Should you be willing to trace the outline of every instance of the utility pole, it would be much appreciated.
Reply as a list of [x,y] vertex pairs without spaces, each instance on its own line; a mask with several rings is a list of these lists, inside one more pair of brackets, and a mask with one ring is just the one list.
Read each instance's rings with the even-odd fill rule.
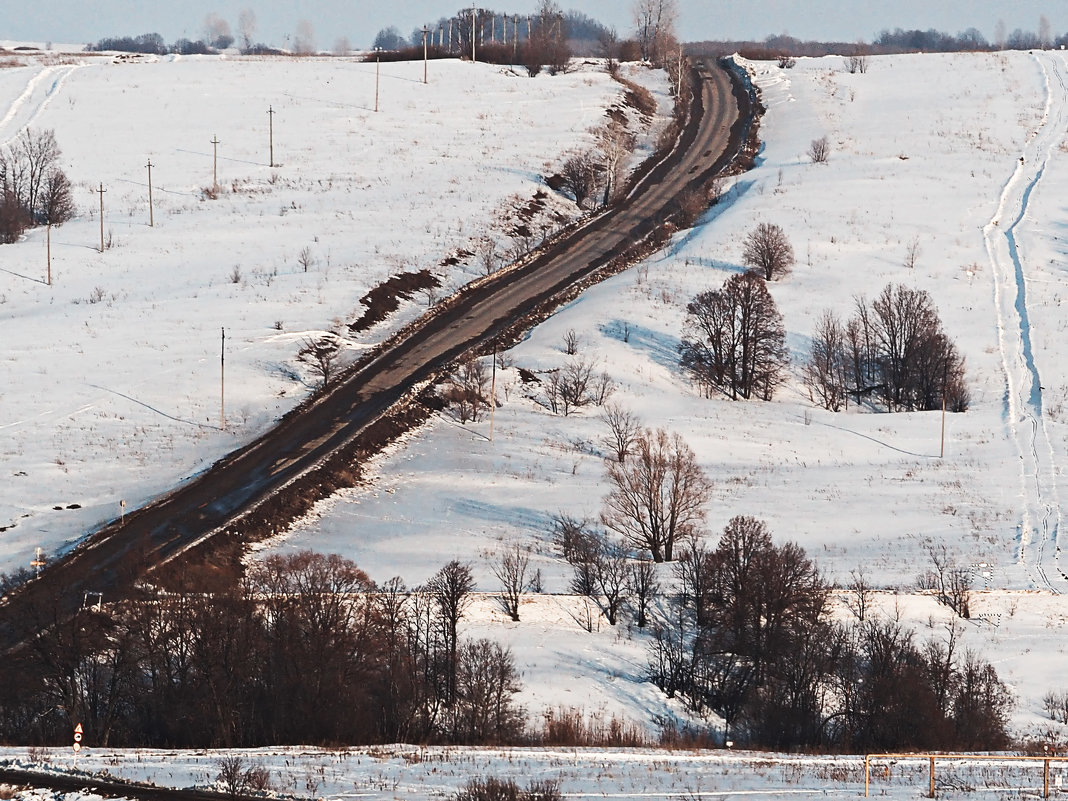
[[108,190],[103,189],[102,183],[100,183],[98,191],[100,198],[100,252],[104,253],[104,210],[103,195]]
[[380,56],[381,48],[375,47],[376,57],[376,73],[375,96],[374,112],[375,110],[376,114],[379,110],[379,91],[380,69]]
[[211,140],[213,147],[213,190],[217,190],[218,186],[217,179],[217,145],[220,143],[216,135],[213,135],[213,140]]
[[41,568],[45,566],[46,562],[43,556],[43,550],[39,545],[35,551],[35,557],[31,562],[31,567],[34,567],[36,571],[36,577],[39,578],[41,570]]
[[220,406],[221,428],[224,432],[226,429],[225,404],[225,329],[224,326],[221,330],[220,370]]
[[49,222],[47,226],[46,237],[46,249],[47,271],[47,285],[52,286],[51,264],[50,245],[51,222]]
[[424,63],[424,84],[428,84],[428,52],[427,48],[429,31],[428,27],[424,24],[423,33]]
[[945,428],[946,416],[946,384],[948,377],[948,361],[944,366],[944,371],[942,393],[942,405],[941,430],[940,459],[944,457]]
[[496,362],[497,344],[495,339],[494,344],[492,360],[491,396],[490,400],[491,406],[491,413],[489,431],[489,441],[493,441],[494,420],[496,404],[495,397],[496,367]]
[[152,164],[150,158],[147,163],[148,175],[148,194],[150,214],[150,227],[154,227],[153,195],[152,192]]
[[268,114],[269,116],[269,143],[270,153],[269,166],[273,168],[275,166],[273,156],[273,116],[275,113],[272,106],[269,106]]
[[475,49],[476,42],[476,10],[475,6],[472,6],[471,15],[471,34],[472,56],[472,62],[476,62],[476,47]]

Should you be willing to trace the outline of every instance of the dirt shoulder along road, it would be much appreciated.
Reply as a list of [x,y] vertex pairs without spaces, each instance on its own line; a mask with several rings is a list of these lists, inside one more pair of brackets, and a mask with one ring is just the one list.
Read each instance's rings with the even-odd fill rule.
[[156,584],[211,590],[230,583],[243,544],[270,536],[319,499],[352,482],[361,460],[394,437],[397,429],[419,424],[432,412],[416,400],[417,389],[441,376],[462,354],[506,340],[531,327],[580,288],[622,266],[665,224],[680,193],[700,186],[727,166],[743,146],[752,112],[745,102],[747,95],[725,69],[711,62],[694,67],[689,117],[674,149],[645,175],[624,198],[601,215],[556,238],[538,257],[474,283],[434,308],[323,392],[283,418],[274,428],[152,504],[127,514],[123,523],[108,525],[9,597],[0,609],[0,651],[12,646],[36,621],[62,619],[79,609],[87,592],[102,592],[109,601],[130,595],[146,577]]

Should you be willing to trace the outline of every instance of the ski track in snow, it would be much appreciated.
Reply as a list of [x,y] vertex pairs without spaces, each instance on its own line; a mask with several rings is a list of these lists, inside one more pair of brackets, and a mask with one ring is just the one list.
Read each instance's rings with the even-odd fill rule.
[[[992,268],[1000,347],[1006,380],[1005,421],[1019,455],[1022,509],[1016,559],[1036,588],[1065,591],[1068,578],[1059,564],[1059,535],[1061,518],[1054,453],[1043,412],[1042,381],[1033,350],[1027,302],[1026,257],[1017,238],[1017,227],[1028,217],[1032,193],[1042,180],[1047,165],[1068,126],[1068,80],[1065,60],[1057,53],[1035,53],[1035,58],[1044,73],[1047,97],[1042,123],[1029,143],[1004,188],[995,217],[983,228],[986,247]],[[1054,576],[1047,571],[1052,565]]]
[[52,99],[58,94],[69,75],[78,68],[78,65],[45,66],[31,77],[22,93],[13,101],[0,121],[0,147],[9,144],[24,130],[33,124]]

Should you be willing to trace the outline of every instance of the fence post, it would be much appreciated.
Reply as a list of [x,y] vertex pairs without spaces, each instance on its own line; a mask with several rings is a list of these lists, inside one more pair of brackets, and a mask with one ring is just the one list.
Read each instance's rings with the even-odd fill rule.
[[934,799],[935,797],[935,758],[933,755],[929,757],[929,798]]
[[864,794],[867,798],[869,794],[869,762],[870,756],[866,754],[865,758],[864,769],[864,782],[865,790]]
[[1043,798],[1049,798],[1049,784],[1050,758],[1044,759],[1043,782]]

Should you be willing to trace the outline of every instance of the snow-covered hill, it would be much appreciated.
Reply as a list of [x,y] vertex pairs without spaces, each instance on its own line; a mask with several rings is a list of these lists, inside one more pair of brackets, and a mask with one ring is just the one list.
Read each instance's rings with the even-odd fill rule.
[[[462,426],[446,413],[377,461],[373,485],[340,494],[268,549],[312,548],[348,555],[378,581],[398,574],[414,587],[452,557],[472,562],[482,592],[496,589],[489,562],[514,542],[531,547],[547,593],[529,598],[521,623],[509,623],[488,600],[467,618],[467,631],[503,639],[516,651],[530,709],[561,704],[645,721],[673,710],[646,682],[644,640],[625,625],[586,632],[565,592],[570,572],[550,541],[552,514],[596,518],[606,487],[598,410],[552,416],[518,377],[518,367],[541,373],[562,366],[566,333],[577,332],[580,354],[613,376],[615,402],[690,441],[716,488],[707,512],[710,537],[737,513],[764,518],[777,539],[798,541],[834,581],[860,570],[883,591],[881,608],[938,637],[949,612],[913,590],[916,575],[930,566],[926,546],[944,544],[957,565],[975,567],[977,592],[965,642],[987,656],[1018,692],[1020,727],[1041,725],[1040,696],[1061,686],[1066,583],[1059,558],[1059,481],[1065,458],[1064,237],[1059,199],[1066,185],[1066,67],[1061,53],[879,56],[865,74],[847,74],[842,59],[801,59],[793,70],[752,63],[766,106],[758,166],[735,180],[724,202],[648,261],[587,292],[502,358],[492,441],[487,420]],[[331,59],[299,61],[190,59],[134,64],[79,58],[0,71],[0,142],[27,125],[55,129],[83,215],[52,234],[54,286],[44,285],[44,231],[0,251],[0,570],[27,564],[35,546],[60,551],[118,512],[119,499],[139,505],[251,437],[307,393],[292,359],[304,338],[349,321],[369,286],[401,270],[432,267],[451,289],[479,273],[479,266],[437,268],[445,257],[484,236],[513,197],[530,198],[570,149],[582,147],[621,89],[593,66],[533,81],[487,65],[432,63],[430,85],[422,85],[422,64],[382,64],[379,113],[374,113],[375,66]],[[873,295],[890,281],[929,291],[967,363],[972,408],[947,420],[945,458],[940,458],[941,414],[825,413],[808,399],[798,368],[821,310],[850,314],[856,295]],[[741,240],[760,220],[782,225],[798,254],[793,274],[770,288],[785,318],[793,364],[791,379],[771,403],[703,399],[678,370],[677,351],[686,301],[741,269]],[[219,328],[227,328],[227,431],[219,429]],[[811,140],[827,135],[832,146],[828,164],[812,164],[806,154]],[[98,188],[102,182],[110,248],[99,254]],[[153,159],[156,227],[148,228],[146,162]],[[216,136],[221,194],[207,200]],[[268,167],[268,107],[274,110],[276,168]],[[388,325],[412,319],[428,299],[416,297]],[[666,107],[664,76],[640,73]],[[353,353],[384,335],[381,327],[352,342]],[[911,243],[919,243],[914,268],[904,266]]]

